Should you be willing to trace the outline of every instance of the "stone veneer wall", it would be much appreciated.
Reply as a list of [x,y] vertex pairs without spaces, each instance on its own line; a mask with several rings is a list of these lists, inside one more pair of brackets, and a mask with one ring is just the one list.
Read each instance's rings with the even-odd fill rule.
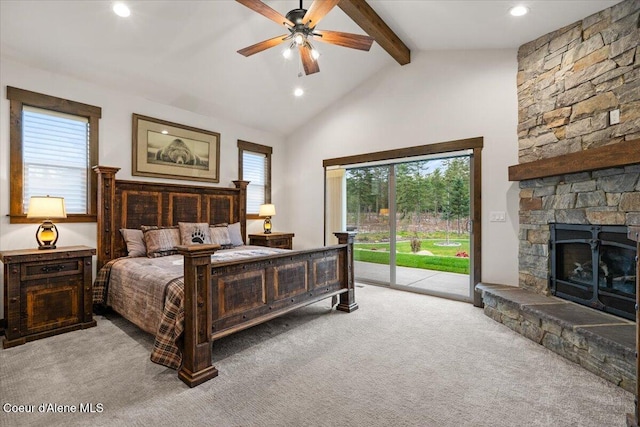
[[[626,0],[614,6],[521,46],[518,53],[519,163],[525,163],[640,138],[640,0]],[[549,223],[600,224],[630,225],[640,223],[640,164],[626,167],[563,175],[520,182],[520,227],[519,286],[548,294],[548,257]],[[609,111],[620,109],[620,124],[610,125]]]

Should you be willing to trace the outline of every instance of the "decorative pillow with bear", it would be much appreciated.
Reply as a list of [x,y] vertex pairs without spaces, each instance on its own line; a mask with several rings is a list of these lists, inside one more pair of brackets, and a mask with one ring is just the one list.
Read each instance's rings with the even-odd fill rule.
[[145,245],[143,231],[139,229],[120,229],[120,231],[126,244],[128,255],[130,257],[141,257],[147,255],[147,250]]
[[231,247],[232,242],[229,233],[228,226],[225,222],[224,224],[217,224],[209,227],[212,243],[221,245],[224,249],[225,248]]
[[211,244],[212,241],[208,223],[198,223],[178,222],[182,245],[207,244]]
[[148,257],[159,257],[176,254],[177,253],[176,246],[180,245],[180,231],[178,227],[172,227],[162,228],[155,226],[142,226],[141,229],[143,231],[144,239],[146,245]]

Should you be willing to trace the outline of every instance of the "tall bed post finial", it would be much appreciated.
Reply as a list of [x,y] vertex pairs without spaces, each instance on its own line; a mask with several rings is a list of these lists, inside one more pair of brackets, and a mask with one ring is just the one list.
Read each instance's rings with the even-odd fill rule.
[[116,167],[100,166],[94,166],[93,169],[98,176],[97,200],[96,204],[97,208],[97,232],[99,237],[97,240],[97,270],[101,268],[110,260],[114,257],[114,242],[112,236],[112,230],[114,229],[115,183],[115,175],[121,169]]
[[247,187],[250,181],[236,180],[233,182],[236,188],[240,190],[239,197],[239,207],[238,205],[239,213],[239,217],[241,225],[241,231],[243,240],[246,245],[246,238],[247,233],[246,226],[246,215],[247,193]]

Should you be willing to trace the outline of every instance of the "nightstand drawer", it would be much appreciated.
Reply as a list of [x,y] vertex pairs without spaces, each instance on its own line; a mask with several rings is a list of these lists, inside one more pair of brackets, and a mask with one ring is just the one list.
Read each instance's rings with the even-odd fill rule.
[[81,274],[83,266],[82,263],[82,259],[71,259],[69,260],[60,260],[53,262],[38,262],[26,263],[21,265],[21,280],[34,280],[38,279]]
[[269,245],[269,247],[273,248],[290,249],[291,249],[291,239],[289,238],[285,238],[281,239],[274,239],[270,240]]
[[274,232],[266,234],[264,233],[254,234],[249,234],[250,245],[263,246],[273,248],[292,249],[292,243],[294,235],[293,233],[277,232]]

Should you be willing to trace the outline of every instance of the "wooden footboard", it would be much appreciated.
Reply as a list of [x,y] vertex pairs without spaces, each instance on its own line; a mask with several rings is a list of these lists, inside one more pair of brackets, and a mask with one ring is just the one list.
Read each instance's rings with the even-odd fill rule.
[[210,256],[215,250],[215,246],[181,247],[180,252],[185,258],[184,266],[185,302],[185,320],[183,365],[179,372],[179,378],[192,388],[216,376],[218,372],[212,365],[212,342],[216,339],[272,319],[290,311],[326,298],[339,295],[341,300],[336,309],[349,312],[356,310],[358,306],[355,301],[353,271],[353,233],[335,233],[339,240],[338,245],[312,250],[299,251],[255,259],[221,263],[211,267]]

